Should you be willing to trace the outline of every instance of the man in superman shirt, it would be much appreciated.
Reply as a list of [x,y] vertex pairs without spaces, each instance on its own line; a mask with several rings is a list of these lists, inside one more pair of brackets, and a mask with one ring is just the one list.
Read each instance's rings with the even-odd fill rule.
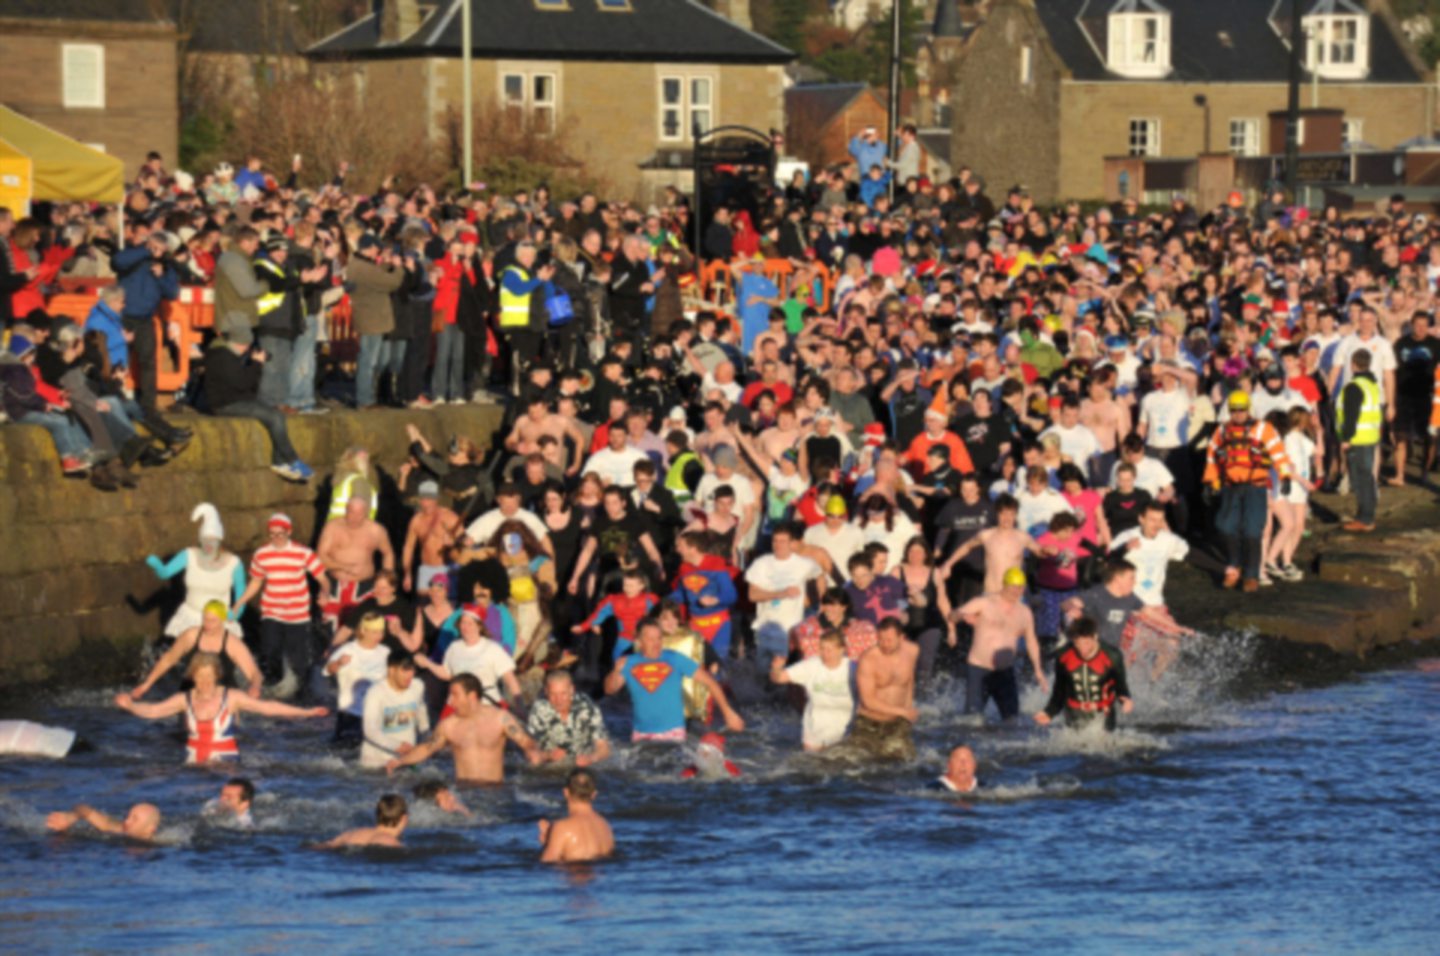
[[682,573],[670,597],[686,606],[691,629],[712,646],[716,655],[723,660],[729,656],[731,637],[730,607],[736,602],[738,596],[729,573],[724,570],[706,570],[697,568]]
[[730,705],[722,687],[713,677],[689,658],[664,648],[662,631],[657,621],[647,617],[638,624],[634,653],[620,658],[605,683],[606,694],[617,694],[622,687],[628,688],[632,707],[632,742],[655,741],[683,743],[686,738],[683,681],[688,676],[707,690],[731,732],[744,730],[745,722]]

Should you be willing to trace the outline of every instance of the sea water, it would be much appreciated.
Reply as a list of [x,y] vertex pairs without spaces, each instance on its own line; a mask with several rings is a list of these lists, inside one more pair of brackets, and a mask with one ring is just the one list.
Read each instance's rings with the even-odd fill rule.
[[[625,745],[601,774],[600,807],[612,822],[620,849],[614,860],[570,870],[537,865],[536,820],[560,813],[559,774],[521,768],[513,754],[506,786],[462,792],[475,816],[461,820],[417,806],[403,851],[318,852],[305,844],[367,822],[378,794],[409,789],[423,774],[388,781],[326,752],[329,724],[244,718],[241,768],[259,787],[253,833],[217,826],[200,813],[229,771],[181,767],[183,748],[172,724],[143,722],[113,709],[105,692],[72,692],[0,713],[75,728],[94,748],[60,761],[0,758],[0,949],[24,953],[107,951],[188,952],[424,952],[457,949],[537,953],[1129,952],[1440,953],[1440,771],[1434,755],[1440,728],[1440,672],[1420,665],[1281,692],[1238,692],[1250,645],[1234,637],[1187,659],[1156,683],[1137,676],[1137,709],[1115,736],[976,724],[959,716],[963,692],[945,682],[923,701],[919,758],[913,764],[858,768],[798,753],[798,716],[781,704],[749,701],[750,730],[731,738],[730,755],[744,770],[737,781],[681,781],[685,753]],[[166,815],[158,846],[144,849],[81,833],[59,837],[44,830],[44,813],[83,801],[117,814],[139,799],[156,802]],[[986,788],[979,798],[955,799],[926,789],[957,742],[975,746]],[[628,727],[623,699],[603,705],[612,730],[623,736]],[[1044,700],[1032,687],[1024,702],[1033,712]]]

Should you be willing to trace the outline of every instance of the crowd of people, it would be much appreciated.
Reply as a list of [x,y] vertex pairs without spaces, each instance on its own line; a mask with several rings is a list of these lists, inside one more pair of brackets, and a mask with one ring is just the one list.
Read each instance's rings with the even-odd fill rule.
[[[504,196],[383,185],[372,194],[349,191],[344,171],[315,191],[259,169],[238,194],[226,168],[199,182],[150,162],[127,200],[125,248],[104,256],[106,231],[87,211],[56,207],[45,224],[0,222],[14,279],[5,411],[78,443],[70,418],[12,399],[13,363],[29,363],[47,332],[71,376],[89,360],[67,356],[91,331],[109,370],[130,369],[147,446],[185,440],[154,408],[155,344],[142,331],[176,282],[214,282],[217,324],[196,403],[211,413],[258,419],[270,432],[282,476],[309,479],[285,437],[286,416],[318,410],[315,362],[324,311],[346,296],[359,340],[351,403],[424,406],[506,395],[507,416],[488,453],[463,434],[436,450],[412,426],[407,460],[376,463],[356,448],[334,470],[330,510],[312,553],[280,514],[246,569],[201,511],[201,545],[153,567],[187,584],[173,647],[120,706],[144,718],[185,714],[192,761],[234,756],[234,713],[317,719],[324,710],[281,701],[312,694],[320,672],[336,685],[336,745],[357,747],[360,764],[393,774],[449,749],[460,781],[499,783],[507,740],[531,765],[604,763],[620,712],[598,702],[624,693],[632,742],[683,742],[694,728],[744,729],[729,679],[750,660],[771,681],[771,702],[801,708],[800,746],[859,759],[912,759],[917,694],[947,674],[965,681],[965,712],[1016,718],[1025,681],[1050,695],[1033,721],[1112,727],[1132,706],[1126,665],[1159,678],[1194,636],[1167,611],[1167,569],[1197,553],[1214,556],[1217,586],[1249,592],[1300,580],[1311,492],[1347,486],[1356,503],[1346,531],[1373,532],[1381,476],[1398,485],[1432,469],[1439,351],[1431,315],[1440,257],[1434,224],[1395,196],[1382,212],[1313,214],[1275,197],[1196,211],[1184,198],[1143,213],[1133,199],[1088,211],[1075,203],[1042,209],[1018,186],[996,204],[969,169],[940,184],[910,174],[890,191],[884,151],[864,142],[850,164],[715,207],[695,249],[691,202],[674,190],[656,207],[552,197],[543,185]],[[84,252],[120,279],[83,329],[49,321],[28,292]],[[720,262],[734,301],[704,301],[695,273]],[[146,704],[151,685],[187,660],[192,689]],[[75,391],[38,369],[32,382],[78,405]],[[380,468],[394,469],[402,500],[381,500]],[[945,779],[973,778],[973,755],[957,754]],[[128,397],[101,410],[101,435],[127,406]],[[238,625],[257,598],[259,625],[249,634]],[[782,281],[764,263],[789,260]]]

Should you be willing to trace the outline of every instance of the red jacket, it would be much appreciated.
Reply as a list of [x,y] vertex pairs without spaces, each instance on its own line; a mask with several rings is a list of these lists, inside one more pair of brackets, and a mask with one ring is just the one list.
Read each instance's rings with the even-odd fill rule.
[[[52,246],[41,259],[37,276],[20,289],[12,294],[12,314],[18,319],[22,319],[36,309],[45,309],[45,298],[41,290],[42,286],[53,283],[62,265],[74,255],[74,249],[66,247]],[[22,274],[36,263],[30,251],[20,249],[12,243],[9,248],[14,271]]]
[[462,258],[456,259],[447,255],[436,263],[441,275],[436,285],[437,290],[433,305],[433,311],[442,314],[446,325],[455,325],[462,282],[467,277],[472,285],[476,284],[476,277],[468,261]]

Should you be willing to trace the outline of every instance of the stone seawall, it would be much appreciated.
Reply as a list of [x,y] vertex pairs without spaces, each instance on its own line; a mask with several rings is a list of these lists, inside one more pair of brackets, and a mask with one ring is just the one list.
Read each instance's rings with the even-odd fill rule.
[[318,516],[328,501],[328,474],[344,449],[355,444],[369,449],[382,474],[393,476],[407,453],[406,423],[415,423],[435,447],[442,447],[452,434],[466,434],[485,447],[503,415],[501,407],[465,405],[415,412],[381,411],[293,417],[288,420],[293,444],[318,475],[308,486],[286,482],[269,469],[269,439],[257,423],[188,415],[176,419],[195,431],[195,439],[181,456],[164,467],[142,471],[139,489],[106,495],[85,482],[61,477],[53,444],[44,429],[0,425],[0,688],[59,681],[67,683],[124,677],[135,671],[141,644],[160,633],[163,597],[170,589],[143,564],[147,554],[169,555],[196,542],[197,525],[189,521],[192,508],[205,500],[219,507],[226,530],[226,546],[246,560],[263,541],[265,520],[279,509],[294,519],[296,540],[314,542]]

